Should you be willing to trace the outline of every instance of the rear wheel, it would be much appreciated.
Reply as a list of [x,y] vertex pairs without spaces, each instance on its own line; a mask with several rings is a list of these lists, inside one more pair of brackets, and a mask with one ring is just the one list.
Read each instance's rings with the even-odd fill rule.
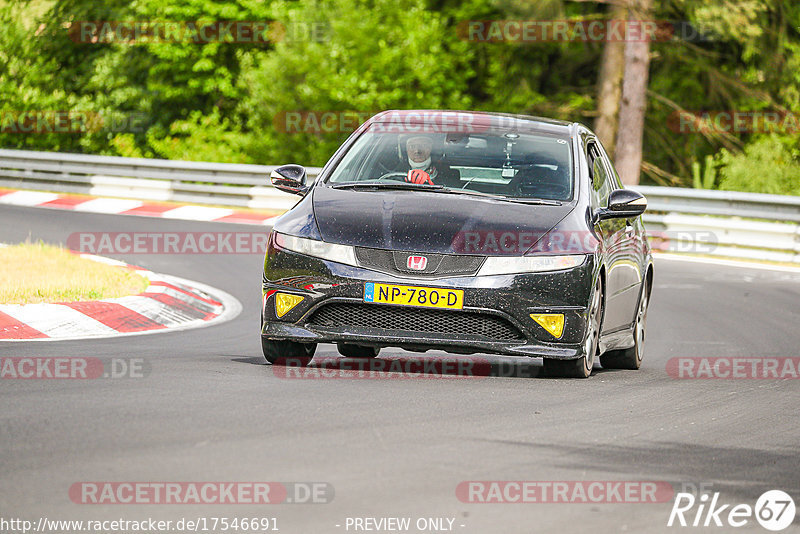
[[624,369],[637,370],[640,368],[643,356],[647,315],[647,310],[649,303],[649,295],[647,283],[645,282],[639,304],[634,331],[634,338],[635,342],[634,346],[628,349],[608,351],[600,357],[601,364],[604,368],[611,369]]
[[588,332],[584,345],[584,356],[578,359],[570,360],[544,359],[544,371],[547,376],[574,378],[588,378],[591,373],[599,345],[600,332],[602,321],[602,281],[598,278],[593,294],[589,314]]
[[343,356],[351,358],[371,359],[377,357],[380,351],[380,348],[346,343],[337,343],[338,352]]
[[313,357],[317,345],[314,343],[303,343],[281,340],[269,340],[262,337],[262,351],[265,358],[268,362],[274,365],[297,366],[305,366],[309,364]]

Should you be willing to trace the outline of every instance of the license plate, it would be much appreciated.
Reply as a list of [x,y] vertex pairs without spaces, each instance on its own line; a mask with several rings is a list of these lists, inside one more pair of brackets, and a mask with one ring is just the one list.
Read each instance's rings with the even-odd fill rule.
[[428,287],[397,285],[374,283],[365,283],[364,302],[392,304],[406,306],[455,309],[463,309],[463,290],[456,290]]

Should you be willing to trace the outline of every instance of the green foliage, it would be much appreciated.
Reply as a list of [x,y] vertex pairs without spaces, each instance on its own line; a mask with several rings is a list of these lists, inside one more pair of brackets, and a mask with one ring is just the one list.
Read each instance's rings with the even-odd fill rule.
[[798,47],[800,43],[800,4],[791,0],[673,0],[662,5],[660,19],[690,21],[706,38],[694,41],[678,40],[654,43],[651,66],[649,91],[652,97],[648,103],[644,152],[645,160],[683,179],[673,185],[690,185],[692,173],[687,163],[718,153],[722,147],[732,153],[739,153],[751,140],[752,134],[747,132],[712,131],[701,133],[678,133],[667,127],[671,117],[681,109],[692,111],[743,111],[776,110],[796,113],[800,112],[798,93],[800,86]]
[[717,172],[714,162],[714,156],[708,155],[705,159],[705,163],[703,171],[701,175],[701,166],[699,162],[695,161],[692,163],[693,183],[694,188],[701,189],[712,189],[716,180]]
[[[360,119],[382,109],[435,108],[489,110],[545,116],[592,124],[603,42],[486,42],[466,40],[462,27],[469,20],[592,20],[608,16],[608,2],[498,0],[103,0],[0,0],[0,113],[59,111],[96,113],[103,117],[142,116],[140,127],[109,128],[78,133],[26,134],[0,129],[0,147],[230,162],[323,164],[358,122],[349,119],[339,127],[287,131],[286,112],[356,112]],[[648,107],[645,126],[644,159],[654,181],[672,185],[797,193],[792,166],[797,148],[789,136],[758,137],[748,132],[674,132],[669,125],[677,110],[769,110],[800,114],[800,3],[793,0],[667,0],[655,3],[652,20],[689,21],[708,39],[691,41],[677,37],[652,43]],[[167,22],[257,21],[279,25],[268,43],[195,42],[81,42],[73,37],[79,21],[155,21]]]
[[742,153],[734,154],[724,149],[718,158],[722,168],[720,189],[763,193],[800,195],[800,149],[798,149],[796,138],[783,137],[773,135],[760,138],[748,145]]
[[[270,46],[264,43],[174,42],[169,40],[158,42],[112,40],[94,43],[78,39],[80,21],[140,22],[155,21],[164,22],[269,21],[269,12],[261,1],[186,0],[166,2],[159,0],[113,0],[102,2],[87,0],[59,0],[42,16],[41,25],[31,23],[28,28],[16,21],[17,11],[25,11],[27,0],[18,0],[14,6],[0,8],[0,16],[5,16],[0,35],[0,54],[8,53],[13,60],[5,70],[0,67],[0,91],[4,110],[30,109],[16,99],[6,97],[6,92],[14,96],[21,77],[33,109],[94,112],[103,117],[130,114],[146,116],[148,129],[125,132],[103,131],[70,137],[63,135],[38,139],[37,147],[61,150],[66,148],[93,153],[132,153],[130,142],[135,143],[136,151],[151,157],[167,149],[165,143],[175,141],[164,137],[183,130],[199,115],[229,118],[243,96],[238,81],[242,57]],[[0,137],[3,146],[16,147],[31,146],[33,135],[18,139]],[[201,139],[193,151],[198,154],[205,141]],[[154,140],[162,140],[157,149],[149,144]]]
[[287,39],[277,43],[274,50],[248,58],[243,68],[242,85],[249,93],[239,108],[240,116],[245,117],[247,128],[254,133],[250,152],[253,159],[262,163],[295,160],[317,165],[323,164],[350,131],[331,132],[285,133],[281,122],[282,112],[305,111],[352,111],[375,112],[386,109],[422,108],[429,109],[460,109],[472,107],[473,103],[467,92],[467,80],[472,76],[468,60],[472,52],[467,43],[450,34],[441,15],[427,10],[421,0],[341,0],[334,2],[301,0],[294,2],[278,2],[274,5],[277,19],[289,29],[320,22],[326,27],[321,39]]
[[173,122],[168,135],[161,137],[152,130],[148,133],[149,146],[153,149],[157,157],[169,159],[193,161],[203,161],[229,163],[246,163],[248,159],[244,151],[247,140],[241,133],[231,129],[228,121],[220,118],[219,113],[215,112],[210,115],[204,115],[199,112],[194,112],[187,120]]
[[80,105],[81,98],[53,85],[58,69],[57,63],[53,58],[37,53],[35,43],[30,40],[32,21],[24,16],[26,6],[15,2],[0,6],[0,118],[0,147],[12,147],[36,150],[73,150],[80,144],[78,135],[48,134],[27,134],[16,129],[17,117],[23,113],[72,109]]

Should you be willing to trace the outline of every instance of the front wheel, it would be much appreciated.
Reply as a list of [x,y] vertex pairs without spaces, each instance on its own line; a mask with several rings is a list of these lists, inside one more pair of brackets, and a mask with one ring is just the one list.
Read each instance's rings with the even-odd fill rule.
[[604,368],[611,369],[621,369],[638,370],[641,365],[643,356],[647,315],[647,311],[649,303],[649,295],[646,282],[642,289],[642,294],[637,312],[636,322],[634,328],[634,339],[635,343],[633,347],[626,349],[609,351],[600,357],[601,364]]
[[571,360],[544,359],[544,369],[545,375],[553,377],[582,378],[588,378],[591,374],[596,355],[598,350],[600,333],[602,321],[602,281],[598,278],[592,297],[588,318],[588,330],[584,346],[584,354],[582,358]]
[[316,343],[304,343],[282,340],[279,341],[266,339],[262,337],[262,351],[265,358],[268,362],[274,365],[295,366],[299,366],[303,367],[308,365],[312,359],[316,349]]

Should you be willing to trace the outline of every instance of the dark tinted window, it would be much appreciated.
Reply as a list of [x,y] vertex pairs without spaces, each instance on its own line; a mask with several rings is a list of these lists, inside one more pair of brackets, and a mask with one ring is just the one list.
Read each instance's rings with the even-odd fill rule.
[[587,144],[587,156],[591,170],[593,194],[596,205],[602,207],[606,207],[610,191],[614,188],[613,183],[609,176],[607,169],[596,143],[592,141]]
[[618,174],[602,144],[598,141],[596,145],[599,151],[608,171],[608,177],[611,183],[611,189],[618,189],[623,187],[620,179]]

